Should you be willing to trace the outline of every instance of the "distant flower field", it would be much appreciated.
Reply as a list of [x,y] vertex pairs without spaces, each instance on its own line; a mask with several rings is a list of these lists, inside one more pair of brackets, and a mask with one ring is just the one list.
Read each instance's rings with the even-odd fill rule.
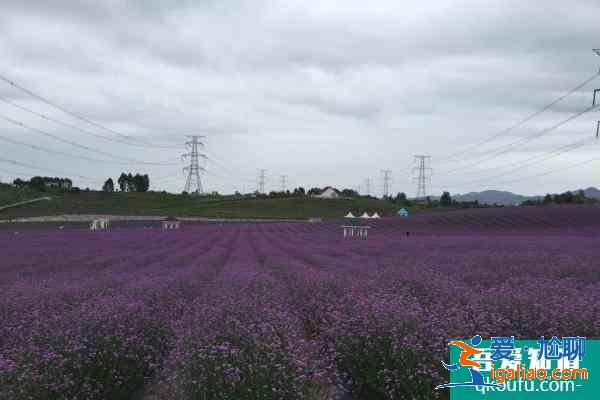
[[164,232],[158,229],[128,228],[93,233],[83,230],[30,230],[16,234],[6,229],[0,232],[0,399],[327,399],[336,385],[345,388],[354,399],[422,399],[445,398],[432,388],[448,380],[439,361],[446,360],[448,339],[498,335],[534,338],[544,335],[600,337],[600,210],[587,208],[489,210],[389,219],[373,222],[368,239],[343,238],[339,223],[243,223],[186,225],[179,231]]

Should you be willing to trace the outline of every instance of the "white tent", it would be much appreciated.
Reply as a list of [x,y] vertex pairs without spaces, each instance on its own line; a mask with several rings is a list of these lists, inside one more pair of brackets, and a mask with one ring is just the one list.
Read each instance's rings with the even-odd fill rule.
[[346,218],[357,218],[351,213],[353,212],[348,212],[347,216],[346,214],[345,217]]
[[360,218],[368,219],[371,218],[368,214],[367,212],[364,212],[361,216]]
[[377,212],[376,212],[371,216],[372,217],[370,218],[377,219],[381,218]]

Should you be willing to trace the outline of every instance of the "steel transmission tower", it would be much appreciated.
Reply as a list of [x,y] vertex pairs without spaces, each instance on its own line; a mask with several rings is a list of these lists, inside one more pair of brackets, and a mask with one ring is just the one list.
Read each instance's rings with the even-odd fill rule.
[[380,170],[383,175],[383,197],[385,198],[389,197],[390,191],[391,174],[392,170]]
[[365,181],[365,194],[368,196],[370,196],[371,192],[371,180],[370,178],[366,178]]
[[192,193],[199,195],[204,193],[200,176],[200,173],[205,171],[205,169],[199,165],[199,158],[206,158],[205,154],[200,153],[198,149],[204,147],[203,141],[199,140],[205,136],[190,136],[191,140],[186,142],[186,146],[190,148],[190,152],[183,155],[183,159],[190,157],[190,165],[182,170],[188,173],[184,191],[188,193]]
[[287,175],[281,175],[281,191],[284,192],[286,191],[286,183]]
[[414,171],[418,171],[418,176],[413,178],[414,181],[417,182],[417,190],[416,199],[422,201],[426,199],[427,195],[426,189],[426,185],[430,180],[429,174],[431,173],[431,168],[427,166],[431,157],[426,155],[414,155],[414,162],[419,165],[412,170]]
[[265,193],[265,174],[267,170],[265,169],[260,169],[259,172],[258,191],[258,193]]

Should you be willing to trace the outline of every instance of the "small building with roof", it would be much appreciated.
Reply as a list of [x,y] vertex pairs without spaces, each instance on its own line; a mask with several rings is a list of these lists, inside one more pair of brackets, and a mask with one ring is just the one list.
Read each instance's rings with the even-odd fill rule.
[[334,188],[329,186],[325,188],[318,194],[312,196],[316,198],[331,199],[337,199],[340,197],[340,193]]
[[398,211],[397,215],[401,217],[407,217],[409,214],[407,209],[406,208],[402,208]]

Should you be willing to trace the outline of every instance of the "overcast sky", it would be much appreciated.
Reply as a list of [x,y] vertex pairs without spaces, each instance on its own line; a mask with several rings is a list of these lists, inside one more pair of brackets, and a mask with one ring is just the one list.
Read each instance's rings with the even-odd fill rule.
[[[382,193],[381,169],[392,169],[392,190],[416,194],[410,171],[415,153],[431,155],[433,195],[445,190],[455,193],[499,188],[532,195],[600,184],[600,161],[582,164],[599,155],[600,145],[593,140],[599,115],[593,110],[552,131],[546,129],[591,105],[593,89],[600,87],[600,79],[596,79],[540,115],[491,141],[484,141],[516,123],[594,75],[600,66],[600,58],[590,50],[600,46],[600,4],[596,1],[501,1],[307,1],[235,1],[231,0],[177,1],[140,0],[130,1],[2,1],[0,8],[0,75],[109,130],[76,119],[1,81],[0,100],[0,176],[5,181],[37,174],[73,176],[76,185],[98,187],[109,175],[116,179],[121,171],[150,173],[153,189],[180,192],[185,182],[181,159],[187,134],[206,135],[205,190],[225,192],[256,190],[257,169],[267,169],[266,190],[280,189],[282,175],[287,175],[288,186],[365,187],[365,178],[372,179],[371,194]],[[86,147],[82,148],[16,125],[16,121]],[[65,127],[18,108],[15,104],[86,131]],[[586,145],[562,154],[569,144],[587,140]],[[132,160],[162,163],[170,165],[118,164]],[[53,155],[23,143],[58,152]],[[138,146],[131,145],[130,137],[138,138]],[[5,162],[10,159],[27,165],[16,165]]]

